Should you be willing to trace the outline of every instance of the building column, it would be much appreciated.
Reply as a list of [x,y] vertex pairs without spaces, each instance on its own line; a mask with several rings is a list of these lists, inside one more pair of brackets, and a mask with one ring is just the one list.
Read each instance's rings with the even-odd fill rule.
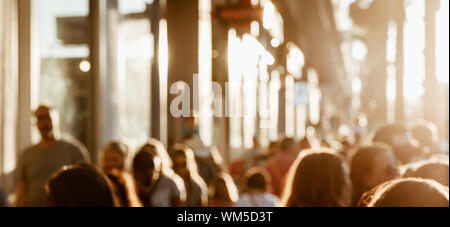
[[0,2],[0,47],[2,51],[0,51],[0,183],[7,194],[14,192],[16,178],[15,171],[19,154],[17,144],[19,135],[17,130],[18,108],[18,99],[17,95],[18,83],[18,0],[4,0]]
[[32,7],[31,0],[18,0],[19,18],[19,59],[19,89],[18,93],[19,97],[18,128],[18,150],[22,151],[31,144],[31,120],[32,116],[31,105],[31,88],[32,60],[32,47],[31,43],[32,37],[31,31],[32,11]]
[[88,133],[89,137],[88,148],[90,152],[93,163],[97,163],[99,153],[104,139],[103,134],[103,121],[108,118],[103,117],[108,114],[107,112],[103,113],[103,106],[104,102],[102,102],[104,94],[103,95],[104,90],[102,86],[105,82],[108,71],[108,63],[107,59],[108,53],[107,24],[107,16],[108,0],[90,0],[89,4],[90,12],[89,18],[90,24],[90,44],[89,42],[90,50],[90,59],[92,67],[91,96],[90,102],[91,118],[92,123]]
[[150,113],[151,113],[150,133],[151,137],[157,139],[161,139],[160,132],[161,127],[160,122],[160,80],[159,61],[159,57],[158,53],[159,49],[159,34],[160,28],[159,23],[163,16],[164,10],[161,6],[160,0],[154,0],[151,6],[151,13],[150,17],[151,25],[151,31],[153,35],[154,39],[154,56],[152,60],[151,83],[151,109]]
[[406,17],[405,13],[404,0],[396,0],[397,6],[395,12],[395,18],[397,26],[397,43],[396,70],[396,91],[395,114],[395,120],[398,122],[405,122],[404,89],[404,29],[405,17]]
[[424,108],[424,112],[425,119],[438,123],[438,109],[441,104],[437,101],[439,96],[438,89],[439,89],[436,74],[436,14],[439,9],[440,5],[440,0],[426,0],[425,19],[425,64],[426,74],[425,81]]
[[[168,79],[167,90],[170,90],[171,85],[178,81],[186,82],[190,86],[191,98],[191,108],[195,108],[192,101],[194,96],[198,95],[198,91],[194,91],[193,76],[199,72],[198,68],[199,20],[199,9],[198,0],[167,0],[166,16],[168,31],[169,63],[168,66]],[[183,123],[183,118],[175,118],[170,115],[170,102],[176,97],[168,94],[167,113],[167,125],[161,125],[167,128],[168,140],[166,145],[170,146],[182,140]]]

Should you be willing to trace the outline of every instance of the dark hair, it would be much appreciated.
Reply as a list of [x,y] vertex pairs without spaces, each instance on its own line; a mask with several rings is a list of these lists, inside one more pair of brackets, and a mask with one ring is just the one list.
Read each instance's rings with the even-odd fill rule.
[[[434,180],[443,185],[448,187],[449,185],[449,163],[444,161],[441,161],[436,160],[432,161],[427,161],[420,163],[420,165],[414,170],[409,171],[405,175],[405,177],[413,177],[426,179],[430,179]],[[444,178],[441,178],[435,175],[436,173],[440,173],[444,174]]]
[[421,148],[412,143],[410,143],[400,146],[394,146],[393,148],[393,152],[397,159],[403,164],[407,164],[415,161],[423,157],[425,154]]
[[279,146],[279,142],[277,141],[270,141],[269,145],[267,146],[270,147],[274,147],[278,148]]
[[[189,202],[191,196],[196,196],[191,194],[192,191],[188,191],[187,194],[188,198],[186,202],[188,206],[206,206],[208,199],[208,188],[205,182],[199,174],[197,165],[194,153],[192,149],[187,146],[180,144],[176,144],[173,149],[172,158],[173,163],[176,164],[175,161],[175,157],[179,156],[184,157],[186,161],[185,168],[187,169],[190,180],[189,182],[184,182],[185,184],[189,184],[193,183],[197,184],[200,188],[200,201],[193,201]],[[175,164],[174,168],[176,168]],[[182,179],[185,180],[187,179]]]
[[155,168],[155,165],[157,165],[154,160],[155,156],[152,152],[143,148],[137,152],[133,159],[133,164],[132,162],[133,170],[136,171],[146,171],[150,168]]
[[128,154],[129,149],[127,145],[125,143],[118,141],[112,141],[105,146],[104,151],[112,151],[118,154],[123,158],[123,162],[122,162],[119,170],[124,170],[125,166],[125,160]]
[[309,150],[302,153],[298,158],[291,168],[282,201],[282,205],[287,207],[304,206],[341,206],[350,205],[342,201],[343,191],[346,184],[350,184],[348,174],[344,168],[345,162],[330,149],[321,148],[321,150],[315,151]]
[[227,202],[234,203],[238,201],[239,195],[238,190],[232,178],[228,173],[224,172],[220,172],[218,175],[217,179],[215,179],[212,188],[211,193],[212,191],[212,199],[223,199],[227,201]]
[[268,146],[267,149],[266,159],[267,159],[275,155],[279,152],[280,148],[280,143],[277,141],[271,141]]
[[280,146],[280,147],[282,151],[286,151],[292,146],[293,146],[295,142],[294,139],[290,138],[285,138],[281,141]]
[[88,164],[78,164],[64,167],[51,177],[47,185],[47,189],[49,193],[48,200],[49,206],[62,207],[114,207],[117,205],[115,197],[110,183],[106,176],[104,175],[93,166]]
[[144,147],[140,149],[136,155],[134,156],[132,165],[133,167],[133,175],[137,188],[137,192],[139,199],[144,207],[151,207],[151,199],[150,195],[147,191],[143,191],[138,185],[145,186],[149,186],[151,183],[153,175],[156,172],[161,171],[161,165],[163,164],[157,162],[155,153]]
[[166,149],[162,143],[158,140],[152,138],[144,145],[139,149],[138,153],[144,152],[144,151],[150,154],[154,157],[159,157],[161,160],[161,168],[163,172],[167,175],[171,175],[172,171],[172,162],[170,157]]
[[172,159],[172,164],[174,161],[175,157],[180,156],[184,157],[186,160],[186,167],[191,177],[196,177],[200,178],[199,174],[198,173],[198,168],[195,157],[194,153],[191,148],[181,144],[176,144],[174,147],[171,157]]
[[299,145],[302,150],[309,149],[311,148],[311,144],[308,138],[308,137],[305,136],[304,138],[299,141]]
[[255,189],[265,191],[269,190],[268,189],[268,185],[270,185],[270,176],[265,170],[261,168],[256,167],[254,168],[253,168],[248,171],[247,172],[244,177],[244,188],[248,190],[251,189]]
[[445,187],[433,180],[428,180],[416,178],[407,178],[403,179],[393,180],[385,183],[377,187],[372,193],[372,197],[367,205],[369,207],[449,207],[449,192],[447,187]]
[[379,128],[375,133],[372,140],[374,142],[382,143],[393,146],[396,145],[394,139],[395,136],[399,135],[403,135],[408,133],[407,128],[402,125],[398,124],[393,124],[391,125],[386,125]]
[[116,152],[121,155],[121,156],[126,157],[128,153],[128,147],[125,143],[118,141],[112,141],[105,146],[105,150],[107,149],[111,149],[109,150]]
[[362,194],[371,189],[366,185],[363,180],[366,175],[371,173],[373,169],[373,161],[375,158],[377,156],[384,153],[392,152],[390,148],[383,144],[374,144],[376,145],[363,147],[355,151],[352,155],[350,161],[350,170],[351,174],[350,175],[352,181],[353,187],[353,194],[352,198],[354,206],[358,202]]
[[123,207],[128,207],[130,206],[130,202],[128,198],[128,189],[126,184],[123,178],[118,174],[110,173],[106,175],[110,181],[112,186],[113,186],[114,190],[113,190],[116,197],[120,206]]
[[418,141],[421,145],[422,146],[427,147],[431,147],[438,137],[438,131],[437,126],[433,123],[428,121],[422,120],[421,120],[414,123],[411,128],[411,133],[414,139]]

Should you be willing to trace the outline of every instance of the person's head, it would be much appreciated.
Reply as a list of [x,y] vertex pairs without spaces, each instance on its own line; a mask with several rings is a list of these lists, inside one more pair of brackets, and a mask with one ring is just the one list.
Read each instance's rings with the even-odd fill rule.
[[238,190],[232,178],[229,174],[225,172],[220,172],[222,173],[219,173],[217,178],[212,185],[212,191],[211,189],[212,196],[211,196],[213,200],[218,200],[233,203],[237,202],[239,197]]
[[414,170],[407,172],[404,177],[413,177],[417,178],[430,179],[434,180],[443,185],[448,187],[449,185],[449,165],[448,161],[441,161],[436,160],[432,161],[427,161],[420,163],[420,165]]
[[244,190],[248,192],[266,192],[270,190],[269,186],[271,183],[270,176],[265,170],[261,168],[256,167],[247,171],[244,177],[243,186]]
[[252,140],[253,142],[253,147],[255,148],[259,148],[261,146],[260,143],[259,139],[255,136],[255,138],[254,136]]
[[370,200],[367,205],[369,207],[449,207],[449,193],[448,188],[440,184],[433,180],[429,180],[416,178],[406,178],[404,179],[392,180],[377,187],[372,193]]
[[380,184],[393,179],[399,176],[398,163],[395,157],[389,147],[381,144],[377,144],[373,146],[363,147],[359,149],[352,155],[350,164],[351,166],[351,178],[353,185],[354,192],[353,197],[353,201],[355,204],[363,193]]
[[324,148],[331,148],[332,147],[330,143],[328,143],[330,142],[324,139],[320,141],[320,146]]
[[114,141],[109,143],[109,144],[105,146],[103,154],[103,160],[102,164],[103,166],[103,170],[107,173],[108,173],[114,170],[121,171],[123,171],[125,167],[125,160],[128,153],[128,146],[123,143],[118,141]]
[[190,177],[193,177],[198,175],[198,171],[197,164],[195,158],[194,153],[191,148],[181,144],[177,144],[176,146],[175,144],[172,154],[172,159],[174,171],[181,177],[184,179],[186,179]]
[[290,138],[284,138],[281,142],[280,147],[282,152],[295,152],[295,143],[294,139]]
[[301,140],[299,142],[299,150],[300,152],[304,150],[311,149],[311,145],[307,137],[306,136]]
[[163,172],[167,173],[171,172],[172,168],[172,161],[169,154],[166,149],[164,145],[159,140],[152,138],[146,144],[141,147],[140,151],[145,151],[150,153],[154,155],[154,156],[158,156],[161,162],[161,167]]
[[133,175],[136,183],[138,187],[149,187],[152,183],[154,181],[158,179],[161,173],[162,169],[162,162],[160,157],[150,150],[150,148],[146,145],[140,149],[135,156],[133,160]]
[[348,167],[345,162],[330,149],[322,148],[316,151],[310,150],[303,152],[292,166],[290,171],[282,201],[282,205],[290,207],[304,206],[308,207],[315,206],[349,206],[351,202],[352,185],[350,180]]
[[268,146],[267,150],[268,156],[272,156],[278,154],[280,149],[279,144],[277,141],[271,141]]
[[373,144],[374,143],[383,143],[392,146],[392,147],[401,146],[409,143],[410,141],[407,128],[402,125],[398,124],[391,124],[393,125],[388,125],[380,127],[375,133],[372,139]]
[[191,139],[193,136],[198,135],[199,131],[198,126],[198,122],[195,116],[196,115],[195,111],[191,111],[191,115],[188,117],[184,118],[183,133],[184,140],[185,139]]
[[40,133],[42,140],[47,140],[56,138],[55,137],[57,132],[57,128],[54,126],[57,126],[58,116],[57,112],[49,106],[42,105],[38,107],[34,113],[34,115],[36,119],[36,125]]
[[439,133],[437,127],[434,123],[428,121],[422,120],[421,120],[414,123],[411,128],[411,133],[412,137],[420,143],[420,145],[425,147],[429,147],[433,146],[433,144],[437,142],[439,135]]
[[104,175],[93,166],[88,164],[78,164],[64,167],[51,177],[46,187],[48,191],[48,205],[54,207],[115,207],[117,203],[110,183],[106,176]]
[[417,144],[412,141],[410,142],[400,146],[394,146],[392,151],[396,157],[402,164],[406,164],[416,162],[421,160],[425,155],[424,151]]
[[356,150],[358,146],[358,144],[355,144],[353,140],[348,137],[343,137],[339,142],[340,147],[339,152],[340,156],[341,155],[347,159],[348,159],[348,157],[352,152],[355,148]]
[[194,113],[192,112],[190,117],[186,117],[185,120],[185,124],[187,128],[191,130],[195,130],[197,126],[196,118],[194,117]]

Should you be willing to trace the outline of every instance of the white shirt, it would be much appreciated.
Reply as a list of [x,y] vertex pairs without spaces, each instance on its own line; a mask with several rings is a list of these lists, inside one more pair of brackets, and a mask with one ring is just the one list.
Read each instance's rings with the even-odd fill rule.
[[267,192],[263,194],[252,194],[244,193],[239,200],[235,205],[235,207],[277,207],[279,203],[279,198],[276,196],[270,193]]

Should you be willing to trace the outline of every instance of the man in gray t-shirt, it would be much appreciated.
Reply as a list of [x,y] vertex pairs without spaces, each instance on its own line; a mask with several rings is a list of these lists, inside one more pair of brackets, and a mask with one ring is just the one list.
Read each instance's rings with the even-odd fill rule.
[[40,106],[35,113],[37,120],[37,127],[41,135],[41,141],[37,144],[27,149],[23,154],[20,160],[19,171],[19,183],[17,191],[17,195],[16,206],[23,206],[41,207],[47,205],[47,197],[45,189],[45,185],[50,177],[58,170],[64,166],[74,164],[80,162],[88,162],[89,158],[86,150],[83,145],[76,143],[71,143],[62,140],[58,140],[55,135],[53,120],[52,115],[53,111],[50,107]]

